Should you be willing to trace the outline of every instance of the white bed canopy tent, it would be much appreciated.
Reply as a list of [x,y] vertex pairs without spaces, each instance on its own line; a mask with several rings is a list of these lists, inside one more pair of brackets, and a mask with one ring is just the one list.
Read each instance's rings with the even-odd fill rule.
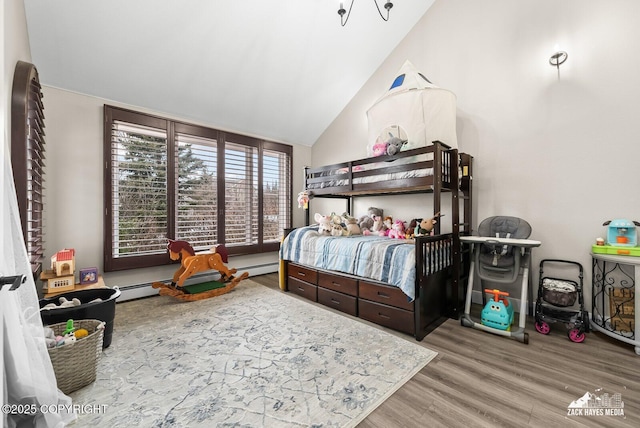
[[434,140],[438,140],[453,148],[457,148],[456,123],[456,96],[450,91],[434,85],[407,60],[399,70],[389,90],[367,111],[368,123],[368,154],[372,156],[374,144],[387,141],[392,137],[397,137],[408,141],[401,150],[406,150],[431,144]]

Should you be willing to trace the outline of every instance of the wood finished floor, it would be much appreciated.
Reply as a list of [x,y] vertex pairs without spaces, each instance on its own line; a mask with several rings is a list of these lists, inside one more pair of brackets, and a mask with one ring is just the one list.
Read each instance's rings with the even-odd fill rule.
[[[525,345],[514,340],[463,327],[458,320],[448,320],[420,342],[416,343],[438,352],[438,356],[367,417],[358,428],[424,427],[640,427],[640,357],[635,354],[633,346],[612,339],[600,333],[590,332],[582,344],[570,342],[563,324],[553,324],[551,334],[544,336],[536,332],[530,318],[526,328],[529,335],[529,344]],[[598,395],[620,393],[624,404],[624,416],[567,416],[567,406],[588,392]],[[277,273],[251,277],[254,282],[279,290]],[[375,326],[391,333],[415,342],[413,337]],[[310,304],[316,304],[301,298]]]

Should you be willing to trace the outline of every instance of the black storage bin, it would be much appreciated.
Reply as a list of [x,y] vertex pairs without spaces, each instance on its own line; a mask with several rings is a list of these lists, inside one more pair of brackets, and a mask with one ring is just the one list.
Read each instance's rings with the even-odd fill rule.
[[[40,310],[43,324],[48,325],[65,322],[69,319],[77,320],[86,319],[96,319],[105,322],[105,326],[103,342],[103,349],[108,347],[111,343],[115,313],[116,299],[120,296],[121,292],[118,288],[105,288],[101,289],[92,289],[73,291],[56,295],[39,301],[40,308],[50,303],[58,304],[60,297],[64,297],[70,301],[76,297],[82,303],[78,306],[56,309]],[[103,300],[100,302],[88,303],[99,298]]]

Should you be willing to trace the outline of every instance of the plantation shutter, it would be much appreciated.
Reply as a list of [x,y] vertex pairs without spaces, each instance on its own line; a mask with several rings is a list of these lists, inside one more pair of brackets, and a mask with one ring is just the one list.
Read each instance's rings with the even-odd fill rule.
[[258,147],[232,143],[228,137],[225,142],[224,161],[225,173],[224,177],[225,193],[225,227],[224,231],[225,243],[228,247],[257,244],[259,239],[260,227],[258,222],[259,214],[258,191],[259,187],[258,178]]
[[166,254],[166,240],[168,228],[167,165],[167,134],[165,129],[151,127],[114,120],[111,132],[111,211],[112,233],[111,252],[114,259],[145,255]]
[[291,168],[289,155],[280,151],[264,149],[263,156],[263,242],[279,242],[285,228],[288,228],[290,223],[290,212],[291,196],[290,185],[291,180],[290,173]]
[[42,269],[44,254],[43,227],[44,195],[44,161],[45,157],[44,106],[42,102],[42,93],[37,71],[34,65],[23,61],[18,61],[15,69],[12,92],[11,147],[12,167],[23,233],[34,279],[37,279]]
[[230,255],[253,254],[278,250],[284,229],[291,227],[291,175],[292,147],[287,145],[105,105],[104,112],[104,154],[105,164],[104,197],[104,271],[110,271],[172,264],[167,252],[167,239],[186,240],[197,251],[207,251],[216,244],[225,244]]
[[217,140],[181,134],[176,134],[176,152],[177,202],[176,229],[176,239],[188,241],[196,251],[209,249],[218,242],[218,223],[217,219],[218,203],[218,190],[217,186],[218,172],[217,160],[218,155]]

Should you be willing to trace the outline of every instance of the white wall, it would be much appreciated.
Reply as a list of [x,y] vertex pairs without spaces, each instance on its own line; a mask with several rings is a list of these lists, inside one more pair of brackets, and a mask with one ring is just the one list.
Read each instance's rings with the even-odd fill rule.
[[[103,265],[103,107],[105,103],[169,117],[163,114],[94,97],[79,94],[55,88],[43,86],[45,111],[47,164],[46,173],[46,197],[45,215],[46,257],[63,248],[75,248],[77,267],[97,266],[102,273]],[[120,287],[164,280],[171,277],[177,266],[172,266],[111,272],[104,275],[107,285]],[[263,269],[254,269],[253,272],[274,271],[277,267],[277,252],[258,255],[230,257],[229,266],[241,269],[266,265]],[[310,163],[311,148],[297,145],[293,149],[294,193],[302,187],[302,166]],[[294,224],[303,224],[302,213],[294,205]]]
[[[406,38],[375,73],[312,148],[313,166],[366,156],[367,131],[366,110],[387,90],[404,61],[408,59],[436,85],[452,90],[457,96],[457,130],[460,149],[474,155],[475,222],[493,215],[513,215],[527,219],[533,227],[532,239],[542,240],[543,245],[534,251],[534,272],[541,258],[558,258],[574,260],[583,264],[587,274],[585,283],[589,296],[591,264],[590,248],[596,237],[605,235],[604,220],[626,218],[640,221],[640,198],[636,195],[640,182],[637,171],[640,154],[636,127],[639,116],[640,32],[636,19],[640,14],[640,2],[629,0],[598,1],[594,0],[437,0]],[[415,208],[417,195],[388,199],[381,198],[358,205],[355,214],[360,216],[374,201],[387,212],[407,219],[420,216],[423,210]],[[568,60],[558,71],[547,63],[556,46],[568,52]],[[319,204],[311,207],[313,213],[317,207],[328,211],[334,208]]]

